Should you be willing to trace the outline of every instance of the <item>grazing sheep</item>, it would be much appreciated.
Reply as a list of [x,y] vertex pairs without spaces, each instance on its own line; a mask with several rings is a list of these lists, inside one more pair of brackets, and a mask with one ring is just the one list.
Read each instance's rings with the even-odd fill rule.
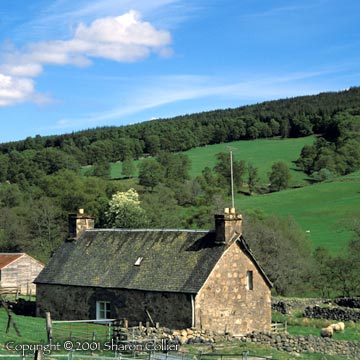
[[338,322],[340,323],[332,324],[330,326],[333,330],[333,331],[337,332],[344,331],[345,327],[345,324],[342,322]]
[[330,326],[326,328],[322,328],[320,333],[321,337],[330,337],[330,339],[333,335],[333,328]]
[[335,324],[332,324],[328,327],[330,327],[334,330],[332,331],[339,332],[341,331],[341,327],[339,323]]

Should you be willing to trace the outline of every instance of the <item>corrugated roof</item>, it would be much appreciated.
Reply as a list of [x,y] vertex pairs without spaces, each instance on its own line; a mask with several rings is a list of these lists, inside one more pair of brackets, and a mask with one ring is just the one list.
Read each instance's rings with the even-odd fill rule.
[[9,265],[11,263],[24,255],[24,253],[0,253],[0,269],[2,269]]
[[[214,244],[215,232],[176,230],[153,231],[149,230],[86,230],[76,241],[64,243],[51,259],[49,263],[36,279],[34,283],[43,283],[82,286],[134,289],[142,290],[197,293],[205,281],[224,251],[225,245]],[[143,257],[139,266],[134,264],[140,257]]]

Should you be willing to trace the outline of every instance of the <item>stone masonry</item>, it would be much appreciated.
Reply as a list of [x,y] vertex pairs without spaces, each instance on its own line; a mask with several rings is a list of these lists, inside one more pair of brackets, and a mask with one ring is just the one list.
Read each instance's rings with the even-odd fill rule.
[[[195,326],[202,329],[211,329],[220,333],[230,333],[234,335],[240,335],[248,333],[251,329],[261,331],[265,331],[270,330],[271,318],[271,296],[270,289],[264,281],[255,265],[244,253],[235,242],[227,249],[202,288],[196,296],[195,307],[195,317],[196,321]],[[253,289],[248,289],[246,285],[247,279],[247,271],[252,273]]]

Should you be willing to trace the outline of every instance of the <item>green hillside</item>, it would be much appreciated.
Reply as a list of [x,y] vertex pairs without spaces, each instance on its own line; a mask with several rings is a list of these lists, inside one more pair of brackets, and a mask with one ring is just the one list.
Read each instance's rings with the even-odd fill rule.
[[343,251],[346,243],[351,238],[351,232],[349,229],[353,220],[359,216],[360,210],[360,171],[351,175],[339,178],[331,182],[318,184],[297,189],[294,189],[258,196],[236,198],[236,207],[243,212],[250,212],[255,209],[259,209],[268,215],[273,214],[281,216],[293,216],[305,231],[310,230],[308,234],[312,241],[314,247],[322,246],[328,249],[334,254],[338,254]]
[[[267,174],[270,172],[272,163],[281,160],[286,162],[291,170],[292,179],[291,184],[293,186],[305,185],[307,176],[302,172],[296,170],[293,162],[299,157],[301,149],[305,145],[311,145],[314,141],[314,136],[309,137],[293,139],[262,139],[242,141],[238,141],[225,144],[218,144],[195,148],[188,151],[184,152],[189,158],[191,162],[191,166],[190,177],[194,178],[199,175],[205,167],[213,168],[216,163],[216,154],[232,150],[234,159],[239,160],[244,160],[251,163],[258,168],[259,176],[262,183],[267,183]],[[121,170],[123,166],[121,162],[111,164],[111,179],[117,179],[122,178]],[[142,160],[134,161],[136,168]]]
[[192,163],[191,176],[194,177],[200,175],[202,170],[207,166],[213,168],[216,162],[216,154],[232,150],[234,159],[239,160],[244,160],[251,163],[258,168],[258,170],[261,182],[267,183],[267,176],[271,169],[273,163],[281,160],[287,163],[291,170],[292,180],[291,185],[304,185],[307,177],[304,173],[297,171],[293,163],[299,156],[303,146],[312,144],[315,137],[311,137],[292,139],[263,139],[243,141],[239,141],[226,144],[219,144],[193,149],[185,152],[189,157]]

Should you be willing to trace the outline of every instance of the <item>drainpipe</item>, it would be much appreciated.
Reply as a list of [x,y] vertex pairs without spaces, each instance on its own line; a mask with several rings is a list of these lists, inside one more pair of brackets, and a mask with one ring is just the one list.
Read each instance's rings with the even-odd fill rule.
[[194,296],[195,295],[191,294],[191,300],[192,316],[192,327],[195,327],[195,307]]

